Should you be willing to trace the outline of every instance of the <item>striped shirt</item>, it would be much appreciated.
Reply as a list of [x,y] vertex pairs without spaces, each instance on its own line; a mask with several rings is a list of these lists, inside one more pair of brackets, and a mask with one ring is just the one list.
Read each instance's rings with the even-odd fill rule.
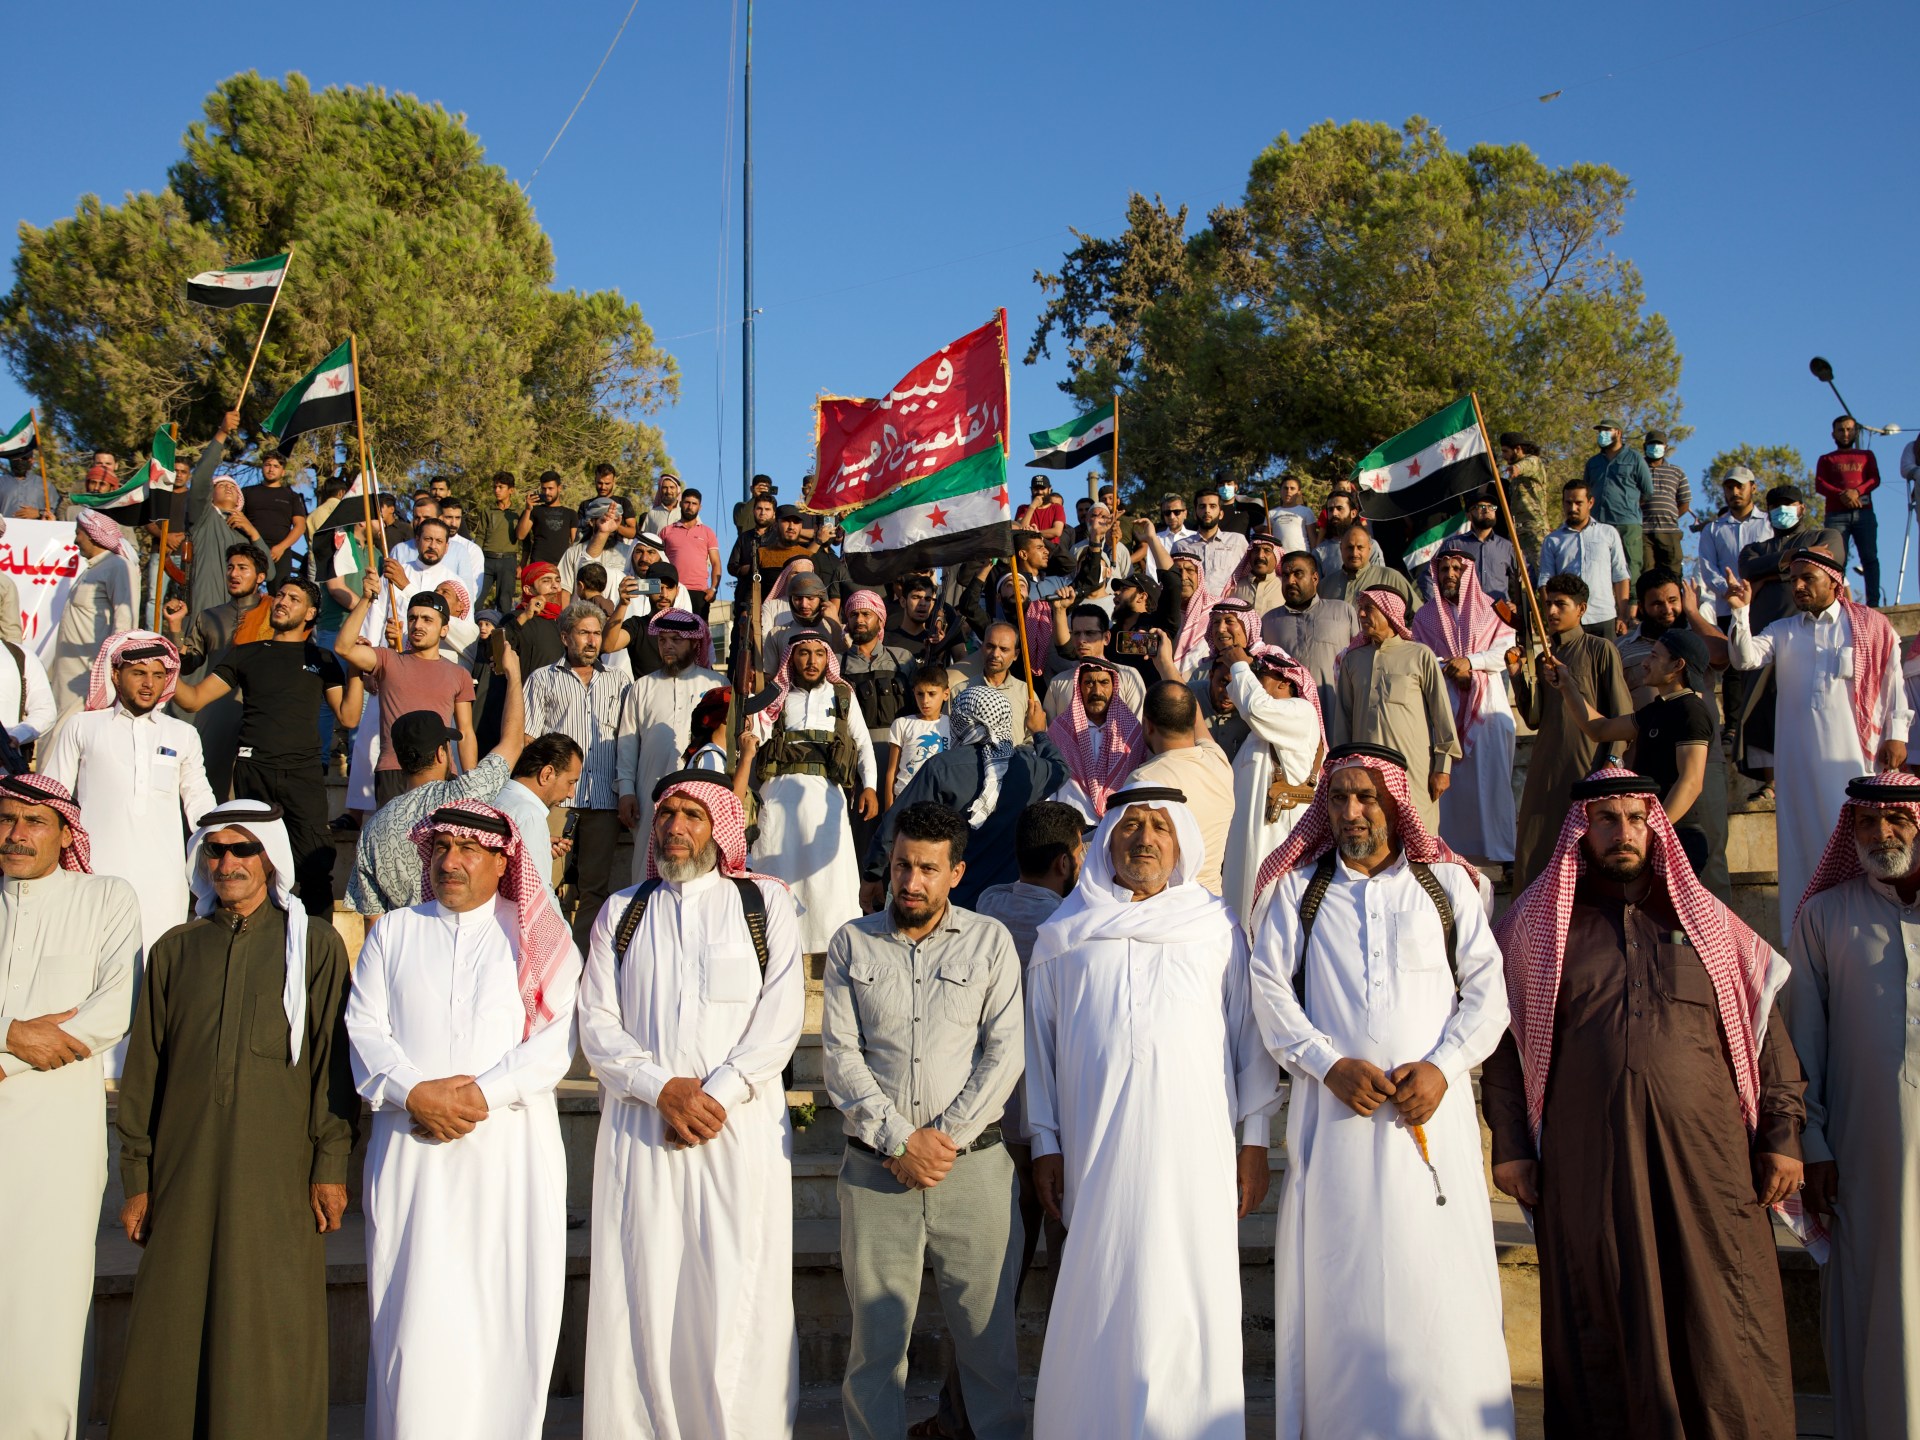
[[1655,531],[1678,532],[1680,525],[1680,514],[1692,504],[1687,476],[1680,468],[1664,460],[1650,463],[1650,471],[1653,483],[1653,497],[1643,503],[1644,528]]
[[617,807],[616,777],[618,720],[627,677],[603,655],[596,660],[591,684],[584,683],[563,659],[536,671],[524,681],[525,730],[530,737],[561,731],[582,748],[584,759],[580,778],[569,808],[609,811]]

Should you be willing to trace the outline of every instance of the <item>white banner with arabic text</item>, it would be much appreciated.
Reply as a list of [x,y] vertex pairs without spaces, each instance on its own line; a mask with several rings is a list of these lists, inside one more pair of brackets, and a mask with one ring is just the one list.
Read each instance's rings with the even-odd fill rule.
[[6,521],[4,535],[0,535],[0,573],[13,583],[18,593],[24,646],[50,667],[60,618],[82,563],[75,541],[75,525],[70,522],[12,518]]

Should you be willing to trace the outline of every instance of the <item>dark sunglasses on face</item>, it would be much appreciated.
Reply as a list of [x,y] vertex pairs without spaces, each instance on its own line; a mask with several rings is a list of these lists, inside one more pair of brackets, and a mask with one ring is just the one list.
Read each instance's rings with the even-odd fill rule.
[[203,849],[215,859],[223,859],[230,856],[238,858],[251,858],[262,854],[265,848],[263,842],[256,839],[230,843],[207,840],[203,842]]

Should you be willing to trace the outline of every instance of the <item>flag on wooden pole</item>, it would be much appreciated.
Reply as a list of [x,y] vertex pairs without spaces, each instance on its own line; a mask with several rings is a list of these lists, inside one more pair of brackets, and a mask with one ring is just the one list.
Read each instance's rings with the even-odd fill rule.
[[[162,426],[153,434],[148,461],[115,491],[101,494],[74,491],[67,498],[74,504],[100,510],[121,510],[142,505],[154,494],[171,494],[175,489],[175,444],[168,426]],[[146,523],[146,517],[135,521],[116,516],[125,523]]]
[[1036,453],[1027,468],[1068,469],[1075,468],[1093,458],[1110,455],[1114,452],[1117,427],[1114,403],[1109,403],[1072,421],[1049,430],[1031,433],[1029,439]]
[[896,487],[881,499],[841,518],[845,533],[843,552],[850,576],[861,585],[883,584],[903,574],[925,571],[958,561],[1011,554],[1012,511],[1006,481],[1006,455],[997,443],[988,450],[907,485]]
[[1353,468],[1361,512],[1372,520],[1411,517],[1422,520],[1434,511],[1457,508],[1446,502],[1497,479],[1477,418],[1472,396],[1467,395],[1378,446]]
[[34,413],[30,410],[14,426],[0,433],[0,458],[30,455],[37,445],[37,431],[34,425]]
[[294,386],[276,404],[261,427],[283,445],[313,430],[354,422],[357,379],[349,342],[341,345]]
[[272,303],[284,277],[290,256],[283,254],[195,274],[188,280],[188,298],[193,302],[216,308],[235,308],[243,305]]

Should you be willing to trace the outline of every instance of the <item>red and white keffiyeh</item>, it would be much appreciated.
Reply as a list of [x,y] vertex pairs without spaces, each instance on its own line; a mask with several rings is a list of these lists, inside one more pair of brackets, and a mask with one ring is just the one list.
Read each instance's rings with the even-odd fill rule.
[[656,638],[664,634],[692,640],[694,644],[692,658],[695,665],[711,668],[713,661],[713,645],[708,622],[689,610],[673,608],[655,613],[648,621],[646,633]]
[[823,645],[827,651],[826,671],[822,683],[837,684],[842,683],[838,656],[822,631],[805,630],[789,636],[779,667],[771,679],[776,698],[760,714],[768,726],[782,716],[786,699],[792,688],[791,663],[793,651],[799,644],[811,642]]
[[[702,806],[709,816],[719,872],[725,876],[765,880],[777,878],[748,870],[746,828],[744,808],[730,785],[721,779],[708,780],[688,778],[666,786],[653,801],[655,815],[664,801],[680,795]],[[659,873],[653,837],[649,831],[646,873],[649,878],[658,879]]]
[[1204,567],[1198,557],[1178,551],[1172,557],[1173,566],[1188,565],[1193,569],[1195,584],[1194,592],[1187,600],[1178,634],[1173,639],[1173,662],[1183,675],[1190,675],[1209,651],[1207,635],[1213,608],[1219,599],[1207,588]]
[[1276,572],[1281,555],[1280,546],[1271,535],[1260,534],[1249,537],[1247,550],[1230,575],[1228,585],[1229,596],[1241,585],[1253,581],[1251,562],[1255,550],[1263,546],[1274,553]]
[[1032,598],[1032,580],[1024,575],[1018,577],[1019,592],[1022,602],[1020,616],[1015,620],[1013,606],[1016,578],[1010,571],[1000,582],[1000,598],[1008,623],[1022,625],[1025,631],[1026,653],[1035,658],[1037,669],[1039,657],[1049,654],[1054,643],[1053,607],[1049,600]]
[[1341,769],[1359,767],[1375,772],[1393,800],[1398,843],[1406,859],[1431,865],[1444,863],[1461,866],[1478,888],[1479,872],[1439,837],[1428,831],[1412,798],[1406,771],[1383,757],[1367,754],[1351,754],[1327,759],[1317,780],[1314,797],[1306,812],[1278,847],[1265,858],[1258,871],[1249,913],[1259,916],[1264,892],[1287,872],[1312,865],[1334,848],[1336,838],[1329,811],[1330,780]]
[[1900,808],[1920,825],[1920,777],[1901,771],[1884,771],[1870,777],[1871,785],[1912,789],[1915,793],[1911,802],[1849,798],[1842,804],[1836,824],[1809,885],[1796,906],[1795,917],[1816,894],[1843,884],[1863,873],[1852,831],[1859,808]]
[[[1786,962],[1698,881],[1658,797],[1646,798],[1650,836],[1649,861],[1713,984],[1728,1058],[1748,1131],[1757,1127],[1760,1089],[1759,1033],[1776,991],[1786,978]],[[1528,1115],[1537,1146],[1542,1125],[1566,943],[1577,885],[1587,866],[1581,842],[1588,829],[1588,802],[1571,805],[1551,861],[1494,927],[1502,951],[1514,1035],[1521,1056]],[[1594,772],[1593,779],[1631,778],[1634,773],[1616,766]]]
[[435,586],[435,591],[448,600],[451,613],[456,618],[464,619],[469,618],[472,607],[472,597],[465,583],[457,579],[448,578]]
[[[1396,591],[1382,587],[1372,587],[1361,591],[1359,597],[1383,615],[1395,635],[1402,639],[1413,639],[1412,632],[1406,620],[1406,602]],[[1343,656],[1371,643],[1363,628],[1342,652]]]
[[70,841],[61,851],[59,862],[62,869],[91,874],[90,840],[81,820],[80,808],[64,785],[50,777],[37,773],[23,773],[18,775],[0,776],[0,798],[12,798],[24,804],[47,806],[60,815],[70,831]]
[[[522,841],[504,812],[471,799],[441,807],[413,826],[408,835],[421,857],[423,893],[432,894],[432,850],[437,835],[459,835],[504,853],[508,862],[497,892],[516,907],[519,935],[518,982],[527,1017],[522,1039],[536,1034],[556,1018],[546,999],[550,983],[569,961],[579,963],[569,927],[541,874],[542,867]],[[446,818],[450,812],[461,812],[483,823],[467,825]],[[506,825],[507,834],[498,833],[500,824]]]
[[858,589],[843,604],[843,618],[857,611],[867,611],[878,616],[884,623],[888,616],[887,608],[883,595],[871,589]]
[[1291,683],[1298,698],[1309,700],[1316,714],[1322,745],[1325,741],[1325,722],[1319,688],[1307,667],[1280,647],[1260,641],[1249,648],[1252,666],[1257,674],[1265,670],[1279,675]]
[[[1147,755],[1142,725],[1118,693],[1118,670],[1104,662],[1080,662],[1072,672],[1069,708],[1050,724],[1048,734],[1066,762],[1071,775],[1091,802],[1096,818],[1104,817],[1108,796],[1120,789],[1133,770]],[[1115,691],[1102,724],[1094,726],[1087,715],[1080,688],[1081,676],[1089,669],[1105,670],[1115,678]]]
[[[164,705],[173,699],[181,668],[178,649],[170,639],[155,632],[140,630],[118,632],[109,637],[96,654],[90,669],[88,690],[84,706],[88,712],[112,708],[117,699],[111,672],[120,665],[148,658],[162,659],[168,675],[158,705]],[[138,651],[159,652],[145,655],[129,654]]]
[[1890,622],[1876,610],[1852,600],[1847,593],[1845,566],[1822,547],[1809,547],[1791,553],[1788,565],[1804,562],[1819,566],[1837,579],[1836,601],[1850,620],[1853,669],[1852,710],[1865,761],[1870,766],[1877,764],[1877,753],[1882,742],[1880,708],[1887,667],[1900,652],[1900,641]]
[[75,508],[75,521],[79,529],[104,550],[119,553],[132,565],[138,564],[137,554],[118,524],[106,516],[91,508]]
[[[1456,601],[1447,601],[1435,579],[1429,603],[1416,614],[1409,627],[1411,638],[1427,646],[1440,660],[1465,659],[1497,647],[1511,647],[1514,642],[1514,630],[1501,619],[1478,581],[1476,569],[1470,560],[1462,574]],[[1448,683],[1457,731],[1464,754],[1472,754],[1475,727],[1484,710],[1489,687],[1496,680],[1492,673],[1476,669],[1465,689]],[[1440,554],[1459,553],[1442,547]]]

